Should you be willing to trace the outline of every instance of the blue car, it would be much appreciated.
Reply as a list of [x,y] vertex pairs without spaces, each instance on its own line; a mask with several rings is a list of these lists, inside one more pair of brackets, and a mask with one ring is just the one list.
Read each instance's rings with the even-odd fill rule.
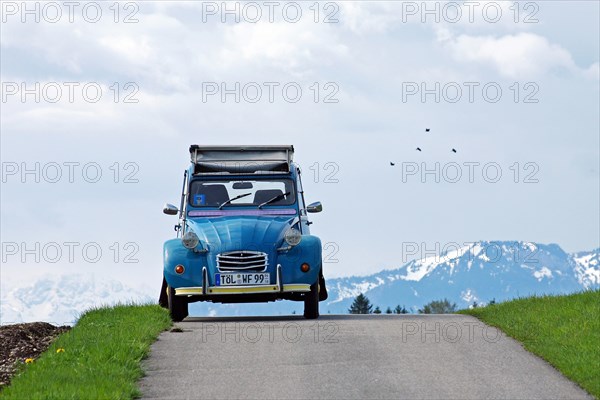
[[319,303],[328,297],[322,270],[322,248],[320,238],[310,234],[308,214],[323,211],[320,201],[306,206],[302,186],[300,169],[293,161],[294,146],[205,146],[191,145],[190,150],[191,164],[184,174],[180,206],[166,204],[163,211],[167,215],[179,215],[179,220],[175,227],[178,236],[164,243],[164,278],[159,303],[169,310],[173,321],[180,321],[188,315],[188,304],[197,301],[208,301],[218,303],[267,302],[281,299],[304,302],[304,316],[309,319],[319,318]]

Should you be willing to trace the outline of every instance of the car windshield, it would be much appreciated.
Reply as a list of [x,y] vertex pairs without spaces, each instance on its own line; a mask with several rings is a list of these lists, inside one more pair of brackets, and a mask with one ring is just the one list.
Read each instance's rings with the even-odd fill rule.
[[265,207],[274,206],[291,205],[295,203],[295,193],[292,179],[272,179],[262,179],[238,180],[234,179],[224,180],[193,180],[190,185],[189,198],[189,204],[194,207],[218,207],[225,210],[227,207],[242,206],[251,206],[257,208],[262,205]]

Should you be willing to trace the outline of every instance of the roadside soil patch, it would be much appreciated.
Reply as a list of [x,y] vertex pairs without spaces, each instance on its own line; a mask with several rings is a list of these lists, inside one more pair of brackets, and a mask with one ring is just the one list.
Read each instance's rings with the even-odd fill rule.
[[25,359],[35,359],[48,348],[53,341],[61,334],[71,329],[69,326],[62,326],[58,327],[44,322],[35,322],[10,325],[0,326],[0,390],[7,385],[12,377],[18,370],[20,365],[25,363]]

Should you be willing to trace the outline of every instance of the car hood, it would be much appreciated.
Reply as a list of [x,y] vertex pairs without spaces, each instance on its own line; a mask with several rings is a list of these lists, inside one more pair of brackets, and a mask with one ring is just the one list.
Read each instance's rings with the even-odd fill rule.
[[294,223],[297,218],[288,216],[222,216],[213,218],[207,217],[190,219],[186,220],[188,227],[196,233],[203,244],[208,244],[210,251],[220,252],[234,250],[271,250],[279,245],[286,230]]

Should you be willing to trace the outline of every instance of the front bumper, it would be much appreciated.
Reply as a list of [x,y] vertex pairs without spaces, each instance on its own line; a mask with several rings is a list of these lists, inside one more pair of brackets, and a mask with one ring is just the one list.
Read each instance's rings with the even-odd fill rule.
[[310,284],[301,283],[283,284],[282,282],[281,265],[277,265],[276,283],[272,285],[235,286],[209,286],[205,283],[208,282],[208,273],[206,267],[203,268],[203,281],[205,284],[201,287],[185,287],[175,288],[175,295],[180,296],[187,296],[200,295],[205,296],[227,294],[248,294],[271,293],[310,292]]
[[280,292],[310,292],[310,285],[306,284],[286,284],[281,287],[278,285],[243,286],[212,286],[207,288],[206,293],[203,293],[203,287],[192,287],[176,288],[174,293],[178,296],[201,295],[239,294],[275,293]]

